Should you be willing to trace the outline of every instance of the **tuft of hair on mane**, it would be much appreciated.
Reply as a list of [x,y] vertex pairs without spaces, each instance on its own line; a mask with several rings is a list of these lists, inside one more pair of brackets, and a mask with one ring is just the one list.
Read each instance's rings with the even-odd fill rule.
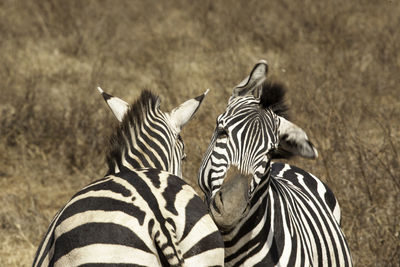
[[[289,109],[285,102],[286,87],[280,83],[269,82],[264,82],[262,86],[262,90],[260,100],[260,106],[271,109],[274,113],[288,120],[288,111]],[[271,159],[288,159],[293,158],[294,154],[285,150],[280,146],[275,150],[270,152]]]
[[137,124],[143,123],[142,122],[145,117],[146,117],[149,110],[155,110],[160,101],[159,97],[151,92],[150,90],[142,90],[141,95],[139,97],[130,107],[122,122],[121,123],[121,127],[127,127],[131,125],[135,126]]
[[[141,94],[137,100],[132,104],[130,106],[122,121],[116,128],[110,137],[108,150],[106,158],[107,163],[109,168],[109,172],[113,172],[112,168],[113,168],[116,163],[118,167],[122,167],[122,154],[128,144],[126,142],[126,137],[131,138],[136,138],[135,136],[131,136],[130,128],[139,129],[140,132],[141,125],[145,120],[147,115],[150,110],[155,110],[160,102],[159,97],[148,90],[143,90]],[[138,168],[144,166],[132,166]]]
[[263,108],[267,108],[271,109],[274,113],[287,119],[288,119],[288,112],[289,108],[287,106],[285,102],[285,98],[286,88],[283,84],[267,81],[262,84],[260,100],[260,106]]

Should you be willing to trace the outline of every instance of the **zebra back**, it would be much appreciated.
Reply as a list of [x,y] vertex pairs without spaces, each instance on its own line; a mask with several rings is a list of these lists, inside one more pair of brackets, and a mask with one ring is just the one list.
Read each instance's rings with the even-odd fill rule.
[[139,98],[131,107],[107,94],[105,98],[111,109],[121,123],[111,138],[109,152],[107,157],[109,168],[108,175],[84,188],[74,195],[71,199],[55,216],[36,254],[33,266],[74,266],[88,264],[99,264],[104,265],[127,264],[137,266],[192,266],[196,264],[203,266],[222,266],[224,258],[223,242],[218,229],[208,214],[206,206],[192,188],[180,177],[181,161],[184,155],[182,140],[179,135],[180,130],[196,111],[205,95],[186,101],[169,113],[162,112],[159,108],[159,98],[145,90]]
[[114,175],[109,175],[84,188],[73,197],[56,216],[52,223],[34,262],[34,266],[75,266],[85,264],[135,264],[139,266],[192,266],[196,264],[207,266],[222,265],[223,261],[223,246],[220,234],[212,221],[202,200],[189,185],[180,178],[163,171],[147,168],[134,171],[125,169]]

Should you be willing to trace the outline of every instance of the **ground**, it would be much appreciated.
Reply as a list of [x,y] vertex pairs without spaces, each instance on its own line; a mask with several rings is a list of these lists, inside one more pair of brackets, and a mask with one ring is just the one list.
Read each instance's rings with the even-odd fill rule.
[[0,266],[29,266],[52,217],[77,190],[88,183],[103,176],[106,170],[105,157],[109,136],[116,126],[116,121],[96,90],[96,86],[131,103],[145,87],[162,96],[162,109],[167,111],[182,101],[201,94],[207,87],[211,89],[195,118],[185,127],[182,134],[188,156],[183,172],[186,180],[200,193],[196,179],[202,156],[210,140],[217,115],[223,111],[233,87],[243,79],[259,59],[267,59],[270,67],[269,80],[283,83],[288,87],[287,98],[292,121],[304,129],[319,151],[318,160],[295,159],[288,161],[322,178],[335,193],[341,205],[343,229],[348,239],[356,266],[400,266],[400,96],[399,92],[400,76],[400,3],[396,1],[330,1],[326,0],[217,1],[22,1],[12,0],[0,2]]

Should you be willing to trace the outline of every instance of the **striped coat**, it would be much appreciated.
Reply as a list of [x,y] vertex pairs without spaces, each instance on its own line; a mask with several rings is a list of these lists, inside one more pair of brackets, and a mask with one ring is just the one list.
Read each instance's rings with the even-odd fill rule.
[[340,226],[340,209],[337,201],[331,190],[317,178],[309,173],[296,167],[271,161],[276,158],[286,158],[296,155],[308,158],[316,158],[318,153],[306,134],[301,128],[289,121],[286,114],[287,108],[284,102],[284,88],[280,85],[265,82],[268,67],[266,61],[261,61],[254,67],[249,76],[236,86],[224,112],[217,117],[217,125],[210,144],[203,158],[199,173],[199,183],[206,196],[211,215],[221,231],[225,245],[225,266],[352,266],[352,261],[348,245]]
[[224,258],[223,241],[202,200],[195,192],[181,177],[181,161],[184,156],[183,143],[179,133],[183,126],[197,110],[205,95],[187,101],[167,114],[159,109],[159,98],[145,90],[138,100],[131,106],[119,99],[102,92],[104,97],[120,124],[112,137],[107,158],[109,168],[108,175],[87,186],[74,195],[70,201],[56,214],[37,252],[33,266],[72,266],[89,265],[106,266],[110,265],[147,266],[222,266]]
[[[351,257],[346,240],[340,228],[340,209],[337,201],[331,190],[315,176],[297,167],[281,163],[272,163],[269,178],[262,181],[257,188],[249,201],[249,206],[244,218],[234,227],[222,233],[225,244],[226,266],[277,266],[351,266]],[[225,198],[229,198],[228,194]]]

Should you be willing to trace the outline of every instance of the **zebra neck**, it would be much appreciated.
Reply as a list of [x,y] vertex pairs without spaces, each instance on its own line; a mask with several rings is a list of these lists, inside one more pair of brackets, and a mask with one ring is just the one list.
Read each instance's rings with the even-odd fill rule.
[[154,151],[152,151],[143,144],[140,144],[134,140],[125,139],[124,146],[119,148],[119,150],[114,150],[114,153],[108,157],[109,173],[117,173],[125,169],[133,170],[137,169],[146,168],[153,168],[161,170],[166,170],[168,164],[166,163],[168,156],[165,155],[162,157]]
[[151,153],[145,153],[151,151],[145,150],[141,150],[141,148],[128,147],[121,153],[121,158],[116,166],[120,170],[123,168],[131,170],[143,168],[153,168],[161,170],[165,170],[166,167],[164,162],[154,159],[156,157]]

